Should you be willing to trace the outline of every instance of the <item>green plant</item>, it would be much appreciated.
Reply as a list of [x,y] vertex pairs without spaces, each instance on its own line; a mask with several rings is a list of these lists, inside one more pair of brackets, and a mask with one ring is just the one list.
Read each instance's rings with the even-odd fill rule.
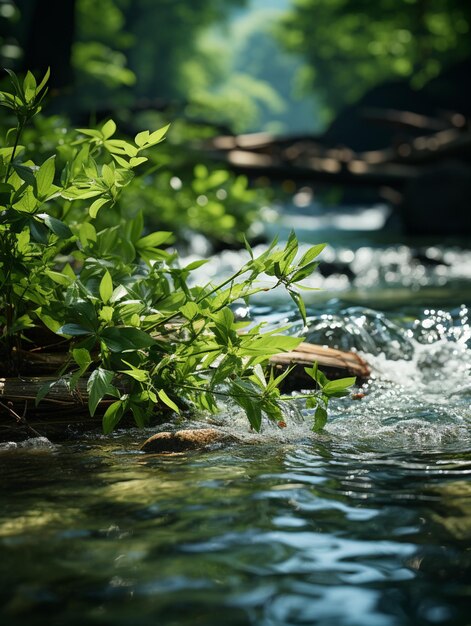
[[[118,195],[112,212],[100,212],[94,223],[99,231],[113,223],[117,211],[123,220],[134,219],[137,213],[142,211],[146,228],[158,230],[172,230],[178,242],[190,244],[195,232],[203,234],[211,245],[240,246],[242,242],[242,231],[250,239],[258,234],[258,221],[262,207],[268,203],[268,188],[251,188],[246,177],[234,174],[223,166],[208,166],[206,157],[197,150],[188,147],[204,140],[211,130],[208,126],[196,127],[180,120],[172,124],[172,132],[167,134],[165,143],[160,145],[159,150],[147,151],[148,161],[145,168],[139,168],[127,188],[122,200]],[[22,132],[22,142],[28,149],[28,155],[34,162],[39,163],[56,153],[56,169],[59,173],[75,155],[77,133],[69,128],[69,122],[61,116],[46,116],[40,112]],[[86,201],[75,200],[73,209],[77,216],[87,210]],[[160,116],[142,116],[142,126],[147,122],[164,126]],[[3,119],[0,128],[6,124],[9,120]],[[138,117],[137,128],[141,125]],[[186,146],[183,137],[187,137]]]
[[[191,285],[191,272],[206,261],[197,261],[182,267],[176,254],[161,247],[170,242],[173,234],[165,230],[145,234],[142,211],[124,219],[115,204],[134,176],[134,171],[147,161],[146,152],[164,139],[168,127],[138,133],[133,140],[115,139],[116,125],[111,119],[97,129],[78,129],[72,142],[64,147],[65,165],[58,173],[54,154],[36,166],[21,141],[25,124],[39,111],[46,90],[47,74],[38,86],[30,72],[22,83],[12,74],[14,93],[0,92],[0,103],[13,111],[18,125],[7,133],[7,145],[0,149],[0,262],[0,298],[1,350],[11,372],[21,371],[21,359],[32,328],[48,329],[66,341],[68,357],[58,375],[74,390],[80,377],[88,376],[89,409],[92,417],[104,397],[113,398],[103,417],[103,430],[110,433],[125,413],[131,412],[137,425],[146,425],[156,406],[166,406],[178,413],[187,405],[210,411],[217,411],[216,397],[230,396],[246,411],[250,424],[257,432],[261,428],[263,412],[270,420],[281,420],[281,403],[292,398],[282,396],[278,387],[288,372],[275,377],[267,366],[270,355],[295,348],[301,340],[273,332],[263,333],[261,325],[250,329],[235,320],[230,306],[268,287],[257,282],[262,273],[273,278],[273,288],[284,285],[305,321],[306,315],[298,284],[315,269],[324,244],[313,246],[297,261],[298,243],[293,233],[281,250],[275,242],[257,258],[247,243],[250,258],[241,269],[218,285]],[[316,407],[315,430],[324,426],[328,400],[343,393],[354,379],[330,382],[316,368],[309,372],[321,388],[307,397],[309,407]],[[96,229],[97,216],[107,212],[107,227]],[[39,393],[38,402],[49,392],[50,384]]]
[[[141,206],[148,225],[172,230],[179,240],[190,241],[193,233],[198,232],[204,235],[213,244],[242,245],[242,232],[251,238],[256,232],[256,222],[262,205],[263,193],[259,190],[249,188],[247,177],[241,175],[237,176],[222,167],[215,167],[211,169],[201,160],[193,166],[189,157],[184,165],[176,169],[174,164],[159,167],[153,175],[137,177],[128,190],[122,204],[122,211],[127,211],[129,206]],[[171,158],[170,151],[175,150],[174,146],[166,146],[167,155]]]

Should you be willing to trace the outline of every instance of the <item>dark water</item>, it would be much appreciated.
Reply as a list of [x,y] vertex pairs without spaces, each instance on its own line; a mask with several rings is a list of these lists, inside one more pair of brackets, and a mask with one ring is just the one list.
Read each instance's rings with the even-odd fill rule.
[[[137,450],[148,433],[123,431],[110,438],[94,435],[57,445],[34,439],[21,446],[4,445],[0,452],[0,623],[23,625],[101,624],[186,626],[253,625],[386,626],[471,625],[471,583],[471,334],[469,322],[470,251],[460,246],[427,246],[420,250],[402,245],[345,247],[342,243],[326,252],[332,262],[347,263],[354,277],[339,273],[311,279],[326,292],[309,300],[309,326],[306,330],[285,300],[257,300],[252,310],[237,313],[265,319],[271,325],[293,323],[291,332],[305,335],[312,341],[361,351],[375,369],[362,400],[342,399],[334,403],[325,433],[315,437],[310,431],[311,414],[295,401],[286,404],[286,430],[266,425],[262,436],[250,434],[241,410],[227,405],[215,419],[219,426],[239,436],[243,443],[228,448],[170,456],[146,456]],[[229,252],[214,261],[214,272],[240,264],[241,257]]]

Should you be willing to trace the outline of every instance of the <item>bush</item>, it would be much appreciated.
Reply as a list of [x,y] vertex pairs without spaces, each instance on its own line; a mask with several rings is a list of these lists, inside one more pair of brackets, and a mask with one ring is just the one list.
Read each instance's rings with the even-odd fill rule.
[[[1,350],[10,372],[21,371],[21,347],[30,328],[46,329],[65,339],[71,360],[61,373],[73,391],[79,379],[88,375],[89,410],[92,417],[104,396],[115,398],[103,416],[103,430],[110,433],[126,412],[132,412],[137,425],[145,426],[156,407],[165,405],[177,413],[187,405],[210,411],[217,411],[216,396],[229,396],[244,409],[252,427],[259,432],[263,413],[273,421],[281,418],[279,385],[288,372],[276,377],[266,369],[269,356],[295,348],[301,340],[271,332],[262,334],[260,326],[248,329],[235,320],[230,305],[261,290],[256,281],[264,273],[274,278],[273,287],[285,286],[305,320],[305,307],[295,285],[314,270],[323,245],[312,246],[296,263],[298,244],[293,233],[282,250],[274,244],[256,258],[247,243],[251,258],[240,270],[219,285],[190,286],[190,273],[206,261],[197,261],[182,267],[176,254],[164,248],[172,239],[172,232],[160,231],[145,234],[142,210],[124,219],[116,204],[135,176],[134,170],[148,161],[148,150],[164,140],[168,127],[139,133],[131,140],[115,139],[116,124],[110,119],[99,128],[67,132],[68,142],[57,146],[64,165],[58,170],[55,153],[39,164],[30,159],[26,147],[21,142],[26,126],[39,111],[46,92],[47,74],[39,84],[30,72],[22,82],[11,72],[14,92],[0,92],[0,104],[14,112],[17,125],[8,132],[6,146],[0,149],[0,284]],[[341,395],[354,379],[330,382],[313,367],[310,372],[321,388],[307,399],[309,406],[316,407],[316,430],[324,425],[329,397]],[[107,226],[97,229],[97,218],[105,213]],[[39,400],[47,394],[47,387],[40,394]]]

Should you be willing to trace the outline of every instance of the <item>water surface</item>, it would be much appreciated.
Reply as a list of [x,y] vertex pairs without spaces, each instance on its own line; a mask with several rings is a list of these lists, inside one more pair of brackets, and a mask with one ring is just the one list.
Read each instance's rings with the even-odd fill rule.
[[[197,626],[243,625],[266,626],[386,626],[469,626],[471,587],[471,410],[471,336],[469,322],[470,251],[461,246],[345,245],[341,243],[327,250],[328,261],[346,265],[352,272],[313,276],[312,285],[326,290],[308,301],[309,323],[307,329],[281,295],[274,300],[258,299],[249,311],[241,305],[236,314],[267,322],[269,327],[291,323],[291,331],[315,342],[359,351],[373,366],[374,376],[363,388],[363,399],[344,398],[333,403],[329,424],[321,436],[310,432],[312,417],[297,400],[286,403],[286,429],[265,424],[262,435],[251,434],[240,408],[225,405],[211,423],[240,437],[239,445],[177,455],[143,455],[138,446],[150,432],[121,431],[106,439],[97,433],[58,444],[35,438],[22,444],[3,444],[0,450],[0,614],[3,623],[28,626],[74,624]],[[241,254],[226,252],[204,268],[206,276],[240,264]]]

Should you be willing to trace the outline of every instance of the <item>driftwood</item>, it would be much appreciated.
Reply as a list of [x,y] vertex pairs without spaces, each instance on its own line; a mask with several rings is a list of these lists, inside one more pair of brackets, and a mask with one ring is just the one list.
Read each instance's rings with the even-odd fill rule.
[[270,363],[277,369],[281,369],[291,366],[295,366],[289,376],[284,380],[283,391],[313,388],[313,379],[305,373],[304,368],[311,366],[316,362],[321,370],[330,379],[336,379],[348,376],[355,376],[358,383],[365,380],[371,375],[371,370],[368,364],[357,354],[353,352],[346,352],[330,348],[302,342],[295,350],[275,355],[270,359]]
[[346,146],[329,146],[322,136],[309,135],[285,137],[276,137],[268,133],[258,133],[235,136],[220,136],[207,141],[204,147],[208,155],[226,162],[229,167],[254,177],[267,177],[271,179],[286,179],[370,187],[390,186],[401,189],[406,182],[421,173],[421,166],[450,158],[471,162],[471,132],[467,120],[460,114],[451,115],[446,119],[431,118],[410,112],[384,109],[367,109],[364,115],[372,121],[403,127],[412,127],[417,130],[423,130],[423,134],[397,143],[380,150],[357,152]]
[[321,136],[274,137],[266,133],[248,135],[216,137],[206,142],[207,155],[224,162],[228,167],[253,179],[276,181],[295,181],[300,185],[341,187],[348,189],[347,198],[358,195],[352,188],[367,189],[370,200],[388,202],[398,215],[404,232],[411,235],[420,235],[465,237],[471,235],[471,223],[469,219],[469,206],[471,202],[471,123],[460,113],[449,114],[436,119],[406,111],[369,109],[363,112],[369,121],[396,127],[401,131],[411,129],[410,133],[391,134],[389,145],[376,150],[356,151],[347,146],[332,144],[328,134]]
[[[315,361],[328,377],[337,378],[347,375],[356,376],[360,379],[366,379],[370,374],[370,369],[367,363],[355,353],[342,351],[307,343],[301,343],[295,350],[278,354],[271,357],[270,362],[275,368],[283,368],[294,365],[300,365],[300,373],[296,376],[300,386],[312,384],[312,380],[308,375],[303,376],[301,372],[305,366],[311,366]],[[39,406],[47,404],[55,404],[66,408],[70,406],[75,407],[88,404],[87,378],[79,379],[72,391],[66,377],[58,379],[49,376],[41,377],[22,377],[0,378],[0,399],[16,403],[34,403],[38,394],[46,385],[51,384],[46,396],[42,399]],[[123,382],[119,380],[116,384],[122,393],[127,392]]]
[[[0,439],[8,438],[21,431],[26,435],[32,432],[56,436],[65,436],[68,425],[80,430],[100,427],[100,420],[88,417],[88,405],[87,378],[79,379],[74,389],[70,388],[67,377],[58,379],[48,376],[0,378]],[[368,364],[355,353],[342,351],[306,343],[302,343],[293,351],[275,355],[269,360],[272,366],[277,369],[295,366],[285,381],[284,391],[313,388],[314,382],[305,372],[303,368],[316,362],[328,378],[334,379],[346,376],[356,376],[359,383],[369,377],[370,371]],[[60,362],[59,353],[51,355],[43,354],[38,360],[44,368],[55,366]],[[101,416],[114,398],[105,398],[99,405],[96,415]],[[46,395],[36,407],[36,397],[46,385],[50,385]],[[126,393],[125,382],[119,380],[114,383],[122,393]],[[62,353],[62,364],[66,355]],[[36,354],[32,362],[40,355]],[[30,360],[29,365],[34,365]]]

